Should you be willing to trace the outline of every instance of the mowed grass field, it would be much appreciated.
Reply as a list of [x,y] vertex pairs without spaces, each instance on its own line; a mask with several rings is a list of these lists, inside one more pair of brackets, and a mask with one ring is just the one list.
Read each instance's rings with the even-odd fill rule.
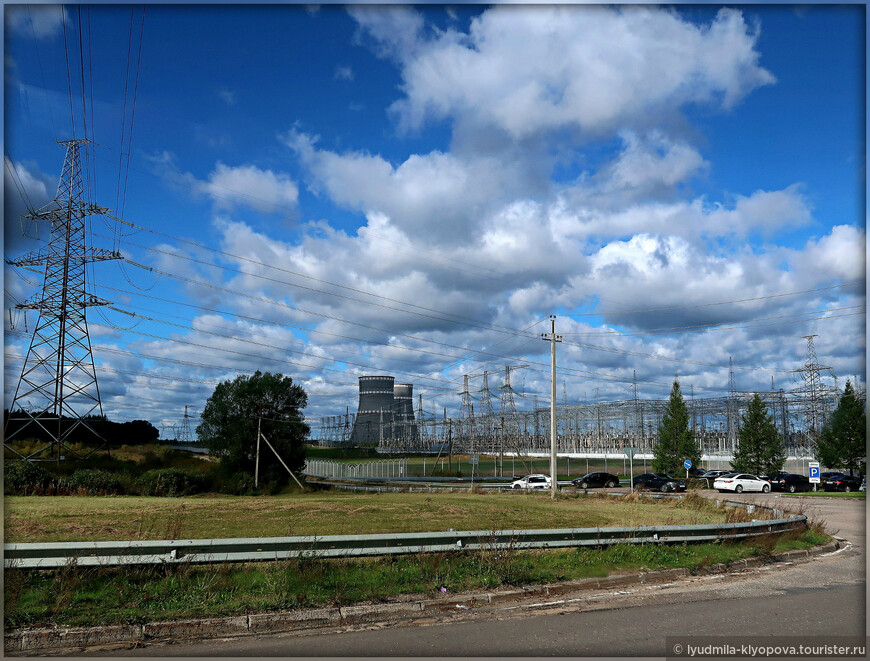
[[4,502],[5,543],[153,539],[191,539],[296,536],[461,530],[493,530],[699,524],[725,522],[726,512],[698,497],[684,501],[566,494],[552,500],[548,494],[512,493],[367,493],[320,492],[254,497],[212,495],[177,498],[67,496],[5,497]]

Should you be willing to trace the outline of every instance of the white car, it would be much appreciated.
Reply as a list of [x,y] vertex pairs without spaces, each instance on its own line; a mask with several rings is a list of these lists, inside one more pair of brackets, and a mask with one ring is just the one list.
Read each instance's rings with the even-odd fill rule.
[[533,474],[514,480],[510,486],[514,489],[536,489],[545,490],[551,488],[551,479],[548,475],[538,474]]
[[756,476],[751,474],[741,473],[733,473],[717,477],[713,483],[713,487],[721,492],[728,491],[732,491],[736,493],[741,493],[744,491],[756,491],[764,493],[769,493],[771,489],[771,483]]

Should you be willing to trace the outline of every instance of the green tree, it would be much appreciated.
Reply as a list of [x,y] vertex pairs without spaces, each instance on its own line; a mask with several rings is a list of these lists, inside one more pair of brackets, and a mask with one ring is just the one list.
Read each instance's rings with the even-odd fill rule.
[[[301,412],[307,404],[307,393],[289,377],[257,371],[253,376],[240,376],[232,381],[221,382],[208,400],[201,416],[202,423],[195,429],[199,440],[209,447],[212,453],[220,458],[222,467],[230,474],[245,473],[254,476],[256,455],[258,422],[262,433],[292,471],[300,471],[304,464],[304,442],[310,431]],[[259,479],[264,484],[271,482],[285,483],[290,477],[275,455],[264,442],[260,444]]]
[[851,381],[847,380],[844,392],[836,409],[822,431],[817,447],[818,456],[821,463],[829,468],[844,468],[851,472],[862,469],[866,464],[866,415],[865,406],[854,391]]
[[778,433],[773,417],[769,413],[760,396],[756,393],[745,412],[741,417],[741,424],[738,434],[738,445],[731,464],[735,471],[752,473],[758,475],[769,475],[782,469],[786,456],[782,437]]
[[671,390],[670,397],[659,428],[659,440],[654,452],[653,469],[656,473],[663,473],[672,474],[682,469],[684,460],[689,459],[695,465],[699,464],[701,452],[694,438],[694,433],[689,424],[689,414],[681,392],[679,381],[675,379]]

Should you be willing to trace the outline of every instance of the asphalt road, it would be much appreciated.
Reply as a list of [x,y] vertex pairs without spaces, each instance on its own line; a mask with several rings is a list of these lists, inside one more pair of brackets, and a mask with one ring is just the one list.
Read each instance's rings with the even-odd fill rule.
[[[593,595],[566,595],[557,603],[507,607],[487,612],[464,611],[448,616],[375,627],[349,627],[312,633],[277,634],[97,652],[115,656],[372,656],[384,657],[443,656],[665,656],[669,636],[818,636],[820,642],[834,636],[866,636],[866,557],[865,500],[805,498],[807,516],[825,521],[830,532],[846,541],[843,550],[802,563],[766,567],[748,574],[698,577],[669,584],[651,586],[637,585]],[[777,505],[795,500],[775,495],[742,494],[734,499]]]

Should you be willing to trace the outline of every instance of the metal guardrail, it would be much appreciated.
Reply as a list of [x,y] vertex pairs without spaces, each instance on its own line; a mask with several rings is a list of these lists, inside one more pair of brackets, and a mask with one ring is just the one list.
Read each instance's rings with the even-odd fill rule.
[[701,542],[729,539],[741,539],[805,529],[807,516],[800,515],[790,518],[740,523],[679,526],[630,527],[489,531],[460,531],[384,534],[154,541],[112,541],[4,544],[5,568],[44,569],[61,567],[74,562],[80,566],[105,566],[189,563],[242,562],[278,560],[300,557],[319,557],[328,558],[453,551],[457,550],[558,548],[626,544]]

